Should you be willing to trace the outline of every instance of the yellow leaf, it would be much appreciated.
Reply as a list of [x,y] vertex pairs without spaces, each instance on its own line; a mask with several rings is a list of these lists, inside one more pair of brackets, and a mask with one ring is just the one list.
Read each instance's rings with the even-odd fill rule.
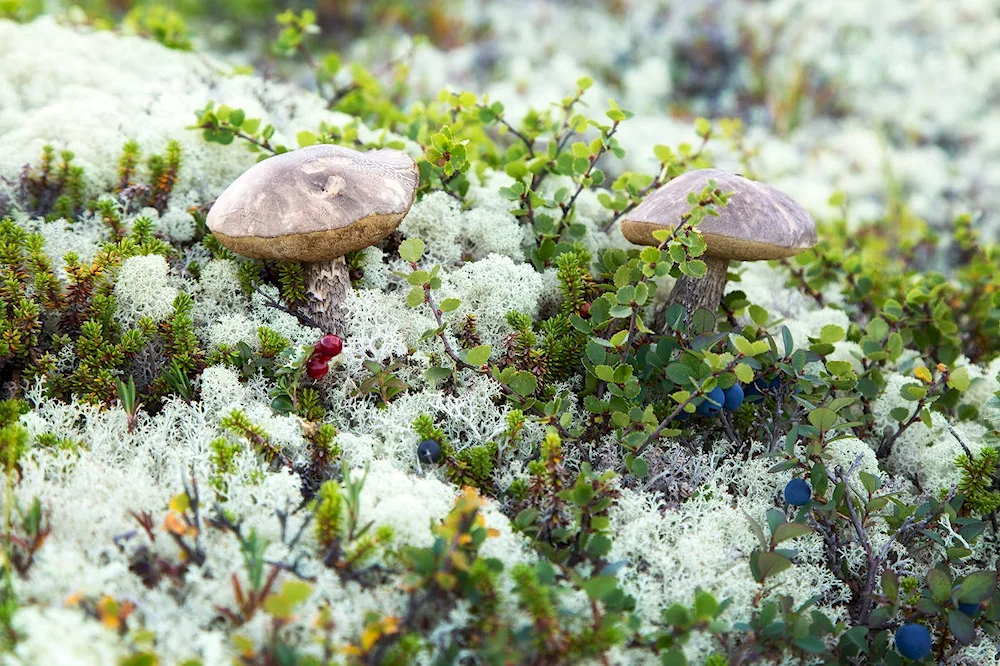
[[180,513],[184,513],[190,506],[190,500],[186,493],[180,493],[170,500],[168,505],[171,510]]
[[919,379],[920,379],[926,383],[930,383],[933,381],[931,373],[929,369],[925,366],[919,366],[914,371],[914,376]]
[[366,653],[374,646],[381,634],[377,625],[367,627],[362,633],[360,640],[362,651]]

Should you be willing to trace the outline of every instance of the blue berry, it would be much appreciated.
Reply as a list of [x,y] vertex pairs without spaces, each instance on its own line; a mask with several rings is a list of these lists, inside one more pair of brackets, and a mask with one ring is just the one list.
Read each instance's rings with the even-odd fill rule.
[[706,416],[712,416],[719,413],[725,400],[725,395],[723,391],[720,387],[716,386],[697,407],[697,413]]
[[743,403],[745,395],[744,391],[741,385],[737,383],[724,391],[725,396],[723,406],[726,410],[732,412],[737,410]]
[[794,478],[787,483],[784,490],[784,498],[787,503],[796,506],[802,506],[808,503],[811,497],[811,487],[804,479]]
[[777,390],[781,385],[781,376],[782,375],[778,374],[767,384],[767,388],[773,390]]
[[958,609],[963,613],[970,617],[975,617],[979,613],[980,609],[980,605],[976,603],[958,603]]
[[423,441],[418,445],[417,452],[419,461],[430,464],[439,462],[442,455],[440,444],[434,440],[428,439]]
[[925,626],[913,623],[907,623],[898,628],[895,635],[896,647],[900,654],[909,659],[917,661],[924,659],[931,652],[931,635]]

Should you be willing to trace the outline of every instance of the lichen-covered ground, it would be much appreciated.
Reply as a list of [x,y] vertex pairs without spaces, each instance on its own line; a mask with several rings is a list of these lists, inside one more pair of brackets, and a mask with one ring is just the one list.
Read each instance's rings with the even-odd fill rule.
[[[829,197],[843,192],[852,224],[887,216],[901,225],[912,216],[945,230],[959,213],[971,213],[985,243],[1000,233],[1000,11],[992,0],[841,2],[713,0],[703,3],[634,2],[620,15],[582,3],[468,3],[467,16],[493,25],[488,37],[445,52],[423,44],[413,52],[406,103],[434,99],[440,89],[471,90],[502,101],[512,119],[571,93],[579,76],[596,79],[582,101],[603,110],[608,96],[637,114],[616,135],[628,154],[604,166],[612,179],[625,170],[654,172],[653,144],[699,143],[692,117],[744,117],[745,138],[739,148],[716,140],[709,151],[714,165],[753,175],[788,192],[822,222],[841,214]],[[77,443],[71,447],[31,446],[12,491],[25,507],[37,496],[50,515],[51,531],[25,579],[16,578],[15,644],[3,658],[9,664],[113,664],[138,653],[156,654],[160,664],[227,664],[269,641],[273,616],[261,612],[235,629],[218,612],[237,604],[231,577],[247,572],[239,541],[222,529],[200,531],[206,562],[188,569],[182,586],[166,577],[150,588],[133,569],[137,545],[174,562],[179,548],[166,534],[150,542],[133,514],[149,511],[159,529],[171,502],[195,478],[208,505],[219,463],[211,444],[225,433],[221,419],[238,408],[293,462],[309,459],[301,418],[272,411],[269,381],[220,362],[200,370],[195,400],[169,399],[153,415],[141,409],[133,425],[119,407],[50,399],[41,380],[18,387],[31,409],[19,419],[31,438],[44,433]],[[123,143],[136,140],[145,155],[162,153],[170,140],[178,140],[184,159],[166,208],[130,212],[154,217],[156,234],[179,249],[169,260],[155,253],[127,258],[114,276],[115,322],[126,328],[169,319],[177,293],[191,294],[194,333],[206,352],[243,342],[260,351],[259,327],[266,326],[297,346],[313,344],[318,333],[265,301],[278,293],[269,285],[251,297],[241,292],[236,260],[218,258],[200,241],[192,209],[209,203],[257,158],[241,146],[210,143],[188,128],[208,101],[229,105],[275,126],[274,142],[294,145],[298,132],[351,121],[311,91],[257,74],[236,73],[223,56],[170,50],[150,40],[67,26],[47,16],[26,25],[0,20],[0,174],[12,188],[25,164],[36,165],[45,145],[73,152],[92,196],[114,189]],[[325,421],[337,429],[336,443],[356,477],[368,468],[359,503],[362,521],[393,528],[395,545],[429,546],[459,491],[440,468],[417,461],[415,419],[427,413],[458,450],[502,439],[510,409],[495,381],[465,372],[461,391],[442,391],[423,374],[441,355],[432,313],[406,306],[405,261],[386,249],[365,251],[343,353],[321,384]],[[643,622],[654,623],[672,602],[690,605],[698,588],[730,601],[726,621],[746,621],[760,591],[747,561],[758,542],[748,516],[762,523],[793,471],[771,473],[765,443],[735,442],[713,430],[711,445],[692,449],[683,436],[659,441],[644,482],[623,481],[611,515],[612,561],[627,561],[617,574]],[[466,195],[466,208],[442,191],[422,195],[400,226],[401,237],[425,241],[424,262],[442,266],[440,297],[461,299],[452,322],[475,313],[481,342],[499,350],[512,332],[508,310],[544,318],[562,300],[554,267],[538,271],[529,260],[533,240],[499,192],[510,176],[487,170]],[[278,513],[302,504],[303,482],[288,466],[271,466],[249,445],[231,460],[222,507],[269,542],[267,559],[300,563],[313,588],[284,631],[305,637],[322,607],[333,621],[330,640],[338,646],[359,643],[370,612],[401,615],[408,598],[395,580],[371,587],[348,581],[318,561],[312,530],[291,547]],[[977,418],[957,420],[938,413],[902,433],[887,460],[877,460],[872,442],[848,437],[827,444],[832,463],[871,473],[908,503],[959,483],[960,438],[974,454],[991,443],[1000,360],[981,364],[962,362],[972,382],[951,409],[975,405]],[[825,306],[785,285],[787,268],[758,263],[744,266],[738,288],[772,315],[774,336],[784,324],[800,349],[829,325],[851,328],[838,288],[824,290]],[[846,619],[850,587],[830,571],[822,538],[815,533],[798,539],[796,564],[769,583],[801,603],[813,596],[832,620]],[[41,234],[58,278],[67,276],[59,258],[72,251],[85,263],[98,256],[108,232],[93,216],[48,222],[11,207],[17,226]],[[530,539],[514,529],[503,501],[486,499],[482,515],[496,532],[481,551],[510,567],[538,559]],[[901,385],[912,381],[917,353],[907,351],[883,368],[886,387],[871,406],[875,434],[896,427]],[[594,191],[583,190],[576,207],[589,251],[631,247],[616,231],[598,229],[607,216]],[[494,475],[499,489],[524,476],[546,429],[531,421]],[[397,374],[410,388],[385,405],[356,388],[372,375],[364,361],[386,364],[407,357]],[[570,467],[582,459],[622,465],[615,432],[565,452]],[[942,554],[892,545],[894,570],[921,576]],[[998,642],[982,634],[973,645],[949,652],[949,663],[995,663]],[[470,614],[461,602],[429,634],[430,645],[444,645]],[[697,633],[684,648],[690,663],[700,663],[719,646]],[[995,536],[974,543],[976,568],[993,568],[997,560]],[[618,646],[605,663],[660,663],[655,656]],[[98,607],[102,598],[135,605],[123,627]],[[859,344],[844,340],[829,355],[863,370]],[[846,570],[860,573],[867,562],[861,544],[844,541]],[[893,530],[874,518],[868,531],[878,549]],[[585,388],[576,376],[557,387],[569,402]],[[347,54],[362,56],[381,41],[352,44]],[[927,265],[946,270],[949,254],[943,249]],[[322,647],[303,638],[300,648],[322,655]],[[73,364],[71,343],[55,363]],[[403,141],[413,158],[423,152],[414,141]],[[379,133],[361,126],[361,140],[375,140]],[[586,608],[585,594],[563,601]],[[140,379],[141,357],[129,368]],[[527,617],[511,604],[504,613]],[[568,410],[583,419],[581,404]]]

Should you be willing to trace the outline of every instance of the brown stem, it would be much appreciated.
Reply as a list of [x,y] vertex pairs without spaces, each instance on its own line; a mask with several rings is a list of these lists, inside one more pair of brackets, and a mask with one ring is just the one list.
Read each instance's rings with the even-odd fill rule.
[[307,296],[309,316],[319,324],[324,332],[344,337],[346,333],[348,314],[344,302],[351,289],[350,277],[345,259],[341,257],[330,261],[304,264],[304,274]]
[[701,259],[705,262],[707,268],[706,273],[702,278],[693,278],[683,275],[676,282],[668,298],[666,308],[676,303],[684,304],[689,315],[699,309],[704,308],[715,313],[721,303],[726,282],[729,260],[705,254]]

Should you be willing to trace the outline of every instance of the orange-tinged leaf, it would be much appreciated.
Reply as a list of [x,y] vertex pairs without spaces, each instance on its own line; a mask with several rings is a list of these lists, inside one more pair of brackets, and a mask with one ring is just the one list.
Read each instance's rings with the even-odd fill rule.
[[171,511],[166,516],[164,520],[163,528],[171,533],[179,536],[183,536],[187,530],[187,526],[178,513]]

